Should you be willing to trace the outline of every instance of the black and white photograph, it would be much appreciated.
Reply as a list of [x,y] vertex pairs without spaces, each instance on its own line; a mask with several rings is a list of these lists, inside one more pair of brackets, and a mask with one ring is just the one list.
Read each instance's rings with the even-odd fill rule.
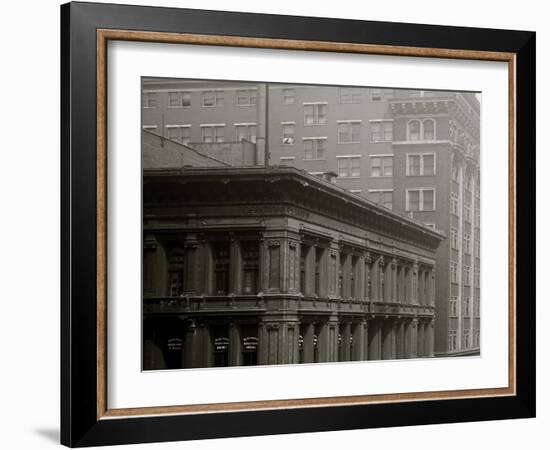
[[482,333],[480,326],[480,124],[481,93],[381,86],[346,86],[248,81],[141,77],[142,254],[142,367],[143,371],[197,368],[479,356]]

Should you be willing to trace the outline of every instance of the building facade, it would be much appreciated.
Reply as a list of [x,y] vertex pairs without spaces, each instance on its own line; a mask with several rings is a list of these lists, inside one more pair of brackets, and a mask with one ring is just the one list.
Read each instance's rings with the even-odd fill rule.
[[316,176],[335,172],[337,184],[358,196],[366,198],[388,209],[406,214],[430,227],[441,231],[449,238],[440,245],[436,255],[437,263],[435,353],[439,355],[477,354],[480,347],[480,232],[479,126],[480,108],[478,98],[471,93],[393,89],[174,80],[150,80],[144,84],[143,121],[144,128],[193,148],[231,142],[250,142],[256,146],[255,164],[294,166]]
[[144,370],[266,364],[282,364],[429,357],[434,354],[435,266],[437,248],[445,237],[440,233],[353,194],[331,182],[291,167],[234,167],[221,166],[181,169],[145,169],[143,186],[144,214],[143,290],[144,294]]

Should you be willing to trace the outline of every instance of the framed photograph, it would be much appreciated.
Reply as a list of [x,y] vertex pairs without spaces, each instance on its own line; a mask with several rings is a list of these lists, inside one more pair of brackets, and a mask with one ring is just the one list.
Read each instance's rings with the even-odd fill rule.
[[61,442],[72,447],[533,417],[535,413],[535,202],[535,33],[531,32],[71,2],[61,7],[62,159]]

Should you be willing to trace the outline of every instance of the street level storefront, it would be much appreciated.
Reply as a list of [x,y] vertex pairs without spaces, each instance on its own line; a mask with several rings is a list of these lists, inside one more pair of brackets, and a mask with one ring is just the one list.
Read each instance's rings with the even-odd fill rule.
[[143,366],[144,370],[201,367],[305,363],[431,357],[434,349],[435,291],[435,253],[445,236],[439,232],[343,189],[323,178],[310,175],[295,167],[222,167],[145,170],[143,181],[143,333]]

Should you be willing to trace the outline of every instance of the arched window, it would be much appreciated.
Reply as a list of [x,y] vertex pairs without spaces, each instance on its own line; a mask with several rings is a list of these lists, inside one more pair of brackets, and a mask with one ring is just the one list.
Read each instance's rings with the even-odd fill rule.
[[408,140],[411,141],[417,141],[421,139],[421,126],[420,121],[416,120],[411,120],[408,124]]
[[423,121],[423,140],[435,140],[435,123],[433,119],[428,119]]

